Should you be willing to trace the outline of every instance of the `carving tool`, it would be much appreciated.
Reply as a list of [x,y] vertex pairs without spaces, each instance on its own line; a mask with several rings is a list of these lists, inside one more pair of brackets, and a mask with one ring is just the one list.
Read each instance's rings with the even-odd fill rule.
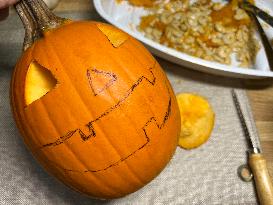
[[267,37],[257,17],[257,16],[264,20],[266,22],[273,27],[273,17],[266,13],[262,10],[250,3],[246,0],[243,0],[243,1],[239,3],[240,8],[245,10],[252,19],[256,26],[261,38],[261,41],[264,47],[266,55],[270,70],[273,71],[273,58],[272,56],[273,50]]
[[245,0],[244,0],[240,2],[239,5],[241,8],[254,14],[263,20],[271,26],[273,27],[273,17],[261,9],[257,7],[251,3]]
[[249,148],[248,155],[249,153],[248,163],[253,174],[259,201],[261,205],[273,205],[273,184],[267,168],[267,164],[265,159],[262,153],[260,148],[260,144],[258,138],[258,134],[250,106],[248,102],[247,97],[245,92],[241,90],[232,90],[232,95],[242,126],[244,130],[244,133],[249,144],[250,150]]

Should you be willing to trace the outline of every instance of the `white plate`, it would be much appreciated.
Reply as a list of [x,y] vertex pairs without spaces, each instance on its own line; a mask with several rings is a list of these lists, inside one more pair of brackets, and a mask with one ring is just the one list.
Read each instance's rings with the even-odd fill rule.
[[[263,47],[258,53],[256,58],[256,62],[253,68],[241,68],[234,65],[230,66],[205,60],[195,57],[186,54],[167,47],[162,45],[147,38],[140,32],[136,28],[140,21],[140,17],[147,13],[144,9],[131,6],[126,2],[116,3],[116,0],[93,0],[96,9],[99,14],[110,23],[123,30],[137,39],[143,42],[151,52],[160,57],[183,66],[208,73],[227,76],[241,78],[256,78],[273,77],[273,72],[269,68]],[[265,0],[256,0],[256,5],[263,9],[267,10],[272,16],[273,12],[273,1]],[[270,40],[273,38],[273,28],[266,26],[266,32]]]

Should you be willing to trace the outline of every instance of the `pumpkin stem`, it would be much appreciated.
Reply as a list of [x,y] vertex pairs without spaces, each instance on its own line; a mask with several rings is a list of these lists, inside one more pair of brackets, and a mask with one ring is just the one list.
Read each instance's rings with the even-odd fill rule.
[[15,7],[16,10],[18,14],[22,21],[25,28],[25,37],[24,41],[23,50],[25,50],[32,45],[35,40],[41,37],[42,37],[42,35],[37,28],[37,23],[34,19],[31,12],[27,6],[24,1],[20,1],[22,2],[16,4]]
[[43,33],[49,30],[57,28],[63,24],[66,19],[61,18],[53,14],[47,6],[43,1],[44,0],[20,0],[15,6],[15,8],[22,21],[25,28],[26,33],[25,34],[25,39],[23,49],[25,50],[33,44],[35,40],[40,38],[43,37]]
[[43,30],[53,29],[58,27],[64,23],[65,19],[59,17],[54,14],[50,10],[44,2],[43,0],[21,0],[23,1],[27,4],[32,13],[34,17],[37,22],[39,29]]

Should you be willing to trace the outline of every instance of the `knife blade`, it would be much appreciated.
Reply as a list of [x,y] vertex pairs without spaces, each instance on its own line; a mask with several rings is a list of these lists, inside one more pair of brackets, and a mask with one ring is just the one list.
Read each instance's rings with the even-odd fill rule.
[[239,5],[242,9],[246,10],[253,13],[254,14],[259,17],[271,26],[273,27],[273,17],[261,9],[257,7],[251,3],[245,0],[244,0],[240,2]]
[[232,95],[237,112],[245,134],[247,140],[249,145],[249,150],[248,163],[253,174],[255,182],[257,194],[258,194],[259,201],[261,205],[273,205],[273,185],[272,180],[269,174],[266,161],[261,151],[260,144],[258,137],[258,133],[256,127],[249,102],[247,97],[245,91],[236,89],[232,89]]
[[261,25],[255,14],[251,13],[253,12],[248,12],[250,16],[251,16],[254,21],[254,22],[256,25],[260,35],[263,46],[264,46],[265,52],[269,66],[269,68],[272,72],[273,70],[273,56],[272,58],[273,49],[270,44],[270,42],[265,33],[264,30]]
[[242,0],[239,4],[240,8],[245,10],[248,14],[253,20],[255,24],[260,35],[263,46],[264,46],[265,52],[269,66],[269,68],[272,72],[273,70],[273,56],[272,58],[273,49],[271,46],[271,44],[266,35],[265,32],[258,19],[256,16],[260,17],[261,18],[271,25],[273,28],[273,17],[266,13],[262,10],[257,7],[246,0]]

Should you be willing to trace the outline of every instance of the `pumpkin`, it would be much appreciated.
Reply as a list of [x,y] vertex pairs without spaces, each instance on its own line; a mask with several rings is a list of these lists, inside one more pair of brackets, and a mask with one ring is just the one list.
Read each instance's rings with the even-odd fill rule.
[[15,120],[25,143],[34,156],[47,171],[67,185],[80,192],[92,197],[107,199],[121,197],[139,189],[149,182],[160,173],[170,160],[177,146],[180,129],[180,116],[176,99],[171,86],[160,66],[144,46],[127,34],[112,26],[98,22],[84,21],[75,22],[61,19],[53,15],[41,0],[23,0],[15,6],[26,28],[25,49],[15,68],[11,84],[11,103]]

